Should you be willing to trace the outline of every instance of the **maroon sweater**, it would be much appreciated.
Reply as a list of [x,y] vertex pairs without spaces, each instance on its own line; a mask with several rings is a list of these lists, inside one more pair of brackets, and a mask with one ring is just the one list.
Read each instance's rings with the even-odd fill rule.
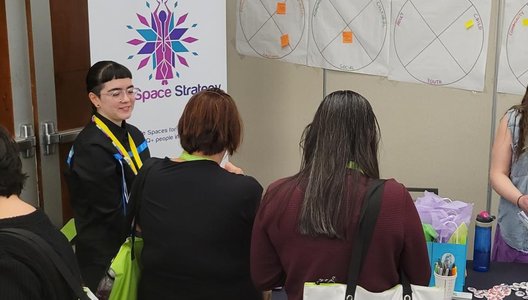
[[[361,205],[365,190],[365,178],[361,179],[357,199],[350,199],[349,205],[354,207],[347,231],[345,240],[330,239],[325,237],[314,238],[301,235],[297,228],[298,217],[304,193],[291,181],[280,180],[270,185],[259,210],[253,227],[251,250],[251,275],[257,289],[266,290],[284,285],[289,300],[302,300],[304,282],[335,276],[337,282],[345,283]],[[359,277],[359,285],[370,291],[379,292],[390,288],[399,283],[398,268],[402,268],[412,284],[428,285],[430,277],[430,267],[426,245],[419,217],[413,202],[405,187],[393,179],[388,179],[385,184],[380,212],[369,249]],[[277,192],[279,186],[286,192]]]

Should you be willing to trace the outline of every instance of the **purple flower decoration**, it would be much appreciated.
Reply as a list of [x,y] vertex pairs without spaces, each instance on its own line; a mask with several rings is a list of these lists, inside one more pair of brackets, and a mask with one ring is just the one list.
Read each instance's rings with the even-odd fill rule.
[[[189,53],[196,57],[197,53],[188,49],[189,45],[197,41],[197,38],[188,35],[188,30],[197,26],[197,23],[187,27],[183,25],[187,19],[188,13],[185,14],[176,19],[174,14],[167,5],[168,0],[156,0],[158,4],[156,8],[150,15],[150,21],[140,14],[136,14],[139,22],[146,28],[135,29],[129,25],[126,27],[133,30],[141,37],[129,40],[127,43],[136,47],[140,47],[136,55],[145,56],[139,61],[138,70],[150,65],[155,75],[155,79],[161,81],[163,86],[168,84],[168,80],[174,78],[174,74],[179,78],[179,74],[176,70],[179,65],[190,67],[186,57]],[[150,5],[147,1],[146,6],[150,9]],[[134,55],[130,55],[128,59],[134,58]],[[177,0],[173,6],[177,7]],[[153,77],[151,73],[149,79]]]

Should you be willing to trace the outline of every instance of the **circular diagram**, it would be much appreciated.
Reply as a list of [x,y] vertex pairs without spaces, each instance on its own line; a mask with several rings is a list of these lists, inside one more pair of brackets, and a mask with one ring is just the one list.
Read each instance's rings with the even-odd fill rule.
[[323,0],[317,0],[313,8],[311,27],[312,37],[318,50],[327,63],[338,69],[345,71],[357,71],[369,65],[377,59],[384,46],[387,34],[387,20],[386,11],[381,1],[366,0],[356,1],[341,0],[337,1]]
[[526,58],[526,45],[528,45],[528,26],[524,26],[524,22],[527,22],[528,10],[528,2],[516,14],[509,26],[506,39],[506,54],[508,66],[519,83],[525,88],[528,84],[528,61]]
[[239,11],[239,20],[243,35],[250,47],[259,55],[266,58],[277,59],[283,58],[295,50],[301,41],[305,28],[305,8],[302,0],[293,0],[281,2],[277,2],[277,0],[240,0]]
[[405,69],[412,77],[421,82],[433,85],[447,85],[457,82],[467,76],[475,67],[484,48],[485,38],[483,21],[476,7],[468,0],[449,0],[448,6],[445,1],[435,2],[424,0],[405,1],[399,12],[395,15],[393,36],[395,55]]

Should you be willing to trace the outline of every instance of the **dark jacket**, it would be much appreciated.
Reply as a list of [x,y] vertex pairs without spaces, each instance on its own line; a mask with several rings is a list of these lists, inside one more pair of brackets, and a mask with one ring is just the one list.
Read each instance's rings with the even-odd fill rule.
[[[127,212],[127,203],[123,199],[125,188],[130,191],[135,176],[129,165],[123,160],[118,151],[109,138],[93,122],[89,122],[76,139],[68,159],[69,167],[65,173],[70,193],[70,201],[73,209],[77,234],[75,241],[77,258],[84,278],[89,288],[94,290],[109,264],[130,231],[131,215]],[[122,144],[127,151],[131,151],[128,139],[128,132],[132,137],[143,162],[151,156],[143,134],[135,127],[123,121],[120,127],[100,115],[95,114],[103,121]],[[123,185],[123,175],[125,180]]]

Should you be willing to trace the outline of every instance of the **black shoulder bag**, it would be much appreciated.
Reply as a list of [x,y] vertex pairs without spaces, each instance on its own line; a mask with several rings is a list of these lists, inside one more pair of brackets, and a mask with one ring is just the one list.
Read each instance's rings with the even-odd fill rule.
[[68,267],[64,261],[55,251],[48,242],[34,232],[25,229],[17,228],[5,228],[0,230],[0,234],[5,234],[19,239],[23,241],[38,252],[43,253],[45,257],[49,258],[58,271],[77,297],[82,300],[90,300],[82,288],[81,279],[73,275],[72,271]]

